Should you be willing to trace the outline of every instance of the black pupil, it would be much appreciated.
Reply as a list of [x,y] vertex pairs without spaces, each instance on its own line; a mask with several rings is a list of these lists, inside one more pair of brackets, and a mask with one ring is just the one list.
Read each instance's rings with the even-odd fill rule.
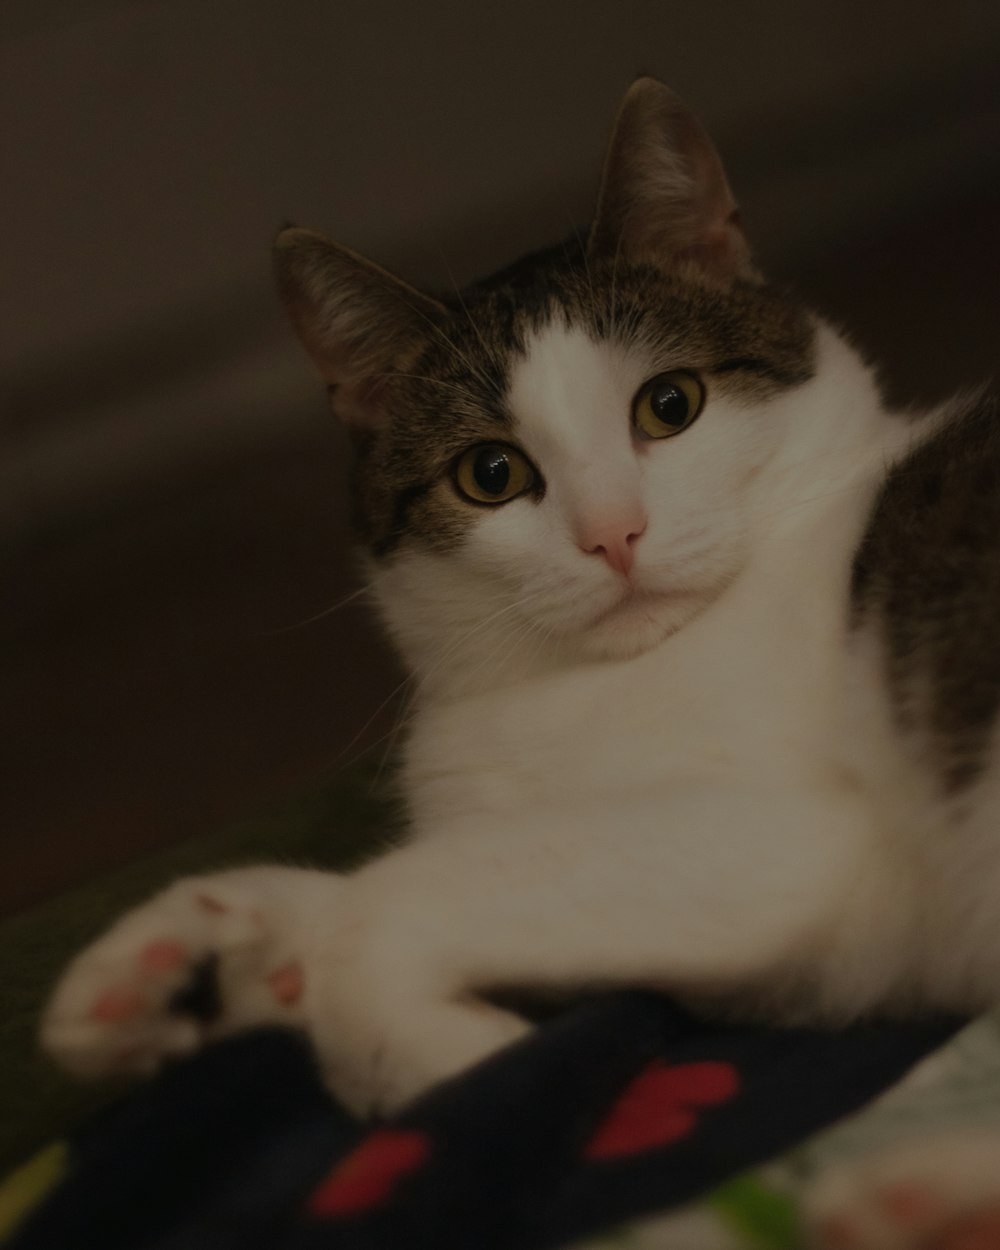
[[653,413],[663,424],[681,426],[686,422],[689,412],[688,396],[675,384],[670,382],[663,382],[654,386],[650,394],[650,402]]
[[485,494],[496,496],[501,496],[507,488],[510,480],[510,467],[506,452],[500,447],[489,447],[484,449],[476,456],[473,474],[476,483]]

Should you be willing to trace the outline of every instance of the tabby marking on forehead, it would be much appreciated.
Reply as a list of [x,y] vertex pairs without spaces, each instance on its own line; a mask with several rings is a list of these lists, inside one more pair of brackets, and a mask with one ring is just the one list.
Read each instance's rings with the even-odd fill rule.
[[[444,302],[451,316],[439,326],[428,329],[421,351],[385,381],[381,403],[387,420],[358,441],[357,518],[361,535],[376,557],[386,557],[408,540],[444,552],[456,546],[478,518],[450,489],[450,467],[465,448],[482,441],[512,441],[514,420],[540,409],[522,381],[517,404],[511,401],[512,376],[547,334],[551,346],[559,329],[573,339],[576,365],[568,368],[604,378],[603,387],[624,367],[631,390],[605,393],[606,402],[625,416],[633,391],[653,373],[678,366],[712,374],[717,391],[752,404],[808,380],[814,370],[814,326],[811,317],[781,292],[762,284],[740,283],[723,292],[682,273],[668,274],[647,266],[585,259],[568,248],[557,248],[525,259]],[[576,422],[585,405],[575,400],[567,412],[550,402],[546,421]],[[582,427],[576,426],[574,447],[582,443]],[[553,387],[554,375],[537,382]]]

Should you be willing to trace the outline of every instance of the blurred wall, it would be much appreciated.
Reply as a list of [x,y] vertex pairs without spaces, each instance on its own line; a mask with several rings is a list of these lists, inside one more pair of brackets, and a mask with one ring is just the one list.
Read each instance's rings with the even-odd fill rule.
[[368,0],[167,0],[156,3],[6,0],[0,11],[0,111],[4,117],[0,219],[3,259],[0,352],[0,524],[8,533],[92,502],[202,456],[318,416],[318,393],[280,318],[269,283],[268,241],[284,219],[323,228],[422,282],[462,281],[587,219],[604,136],[623,87],[640,70],[665,78],[698,110],[719,142],[757,244],[779,265],[911,205],[963,192],[996,175],[1000,145],[1000,6],[991,0],[954,0],[946,5],[897,0],[778,0],[765,4],[646,0],[508,0],[498,5],[442,0],[421,4]]

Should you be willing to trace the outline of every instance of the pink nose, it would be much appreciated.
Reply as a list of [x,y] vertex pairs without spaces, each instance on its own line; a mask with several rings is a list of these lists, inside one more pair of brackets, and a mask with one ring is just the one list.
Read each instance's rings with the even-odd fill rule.
[[644,519],[638,524],[606,525],[581,537],[579,544],[582,550],[589,554],[600,554],[612,569],[623,576],[628,574],[633,566],[635,557],[635,544],[645,531],[646,523]]

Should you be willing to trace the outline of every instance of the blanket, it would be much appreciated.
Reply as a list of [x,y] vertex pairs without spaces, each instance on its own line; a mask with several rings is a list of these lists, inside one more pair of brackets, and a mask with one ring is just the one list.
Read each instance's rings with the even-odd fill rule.
[[[862,1024],[840,1032],[720,1026],[699,1020],[658,995],[623,993],[597,996],[545,1022],[529,1038],[431,1093],[396,1118],[378,1124],[358,1124],[325,1093],[305,1042],[291,1033],[261,1031],[224,1041],[170,1068],[98,1116],[66,1144],[52,1148],[14,1177],[5,1198],[17,1217],[8,1250],[59,1250],[91,1245],[107,1250],[541,1250],[548,1247],[613,1244],[623,1226],[707,1196],[715,1217],[730,1228],[730,1245],[789,1250],[798,1244],[787,1202],[746,1174],[868,1103],[956,1033],[963,1022],[944,1018],[915,1024]],[[674,1239],[657,1243],[685,1250],[709,1250],[709,1241]]]

